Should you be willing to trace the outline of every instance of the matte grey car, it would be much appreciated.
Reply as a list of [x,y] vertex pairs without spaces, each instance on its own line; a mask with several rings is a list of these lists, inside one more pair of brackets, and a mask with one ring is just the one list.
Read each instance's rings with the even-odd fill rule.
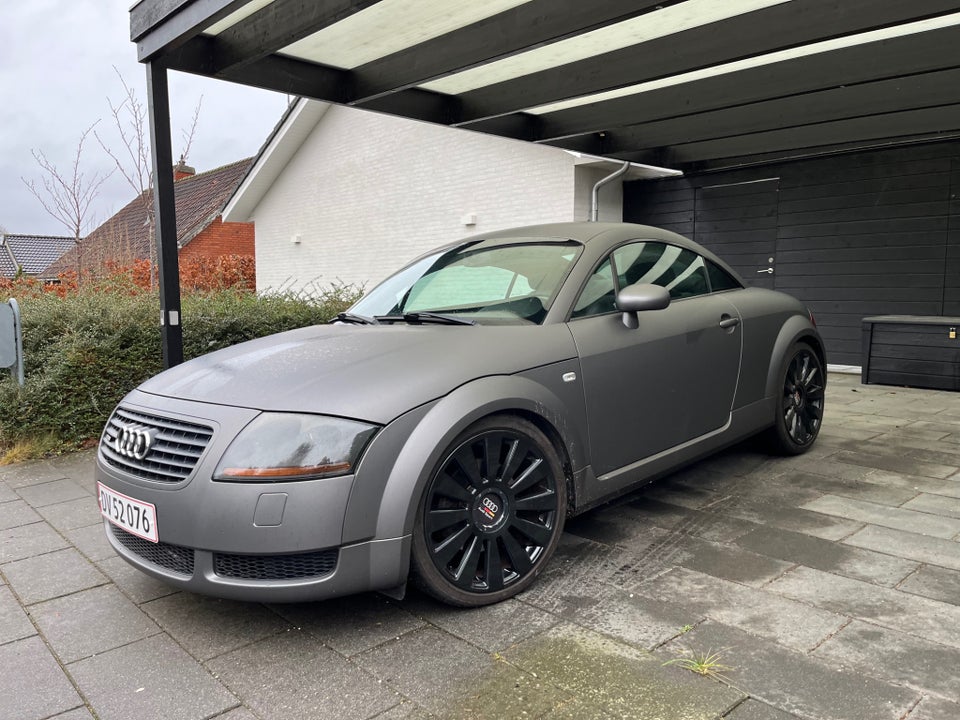
[[400,593],[411,574],[428,592],[454,605],[473,606],[504,600],[529,586],[549,561],[567,518],[745,437],[764,431],[775,452],[802,454],[816,440],[824,410],[825,350],[810,313],[794,297],[746,286],[722,260],[695,243],[668,231],[630,224],[572,223],[521,228],[475,236],[422,256],[381,284],[336,321],[255,340],[190,361],[150,379],[124,398],[106,425],[99,447],[96,472],[107,537],[115,550],[136,568],[184,589],[238,600],[301,601],[372,590]]

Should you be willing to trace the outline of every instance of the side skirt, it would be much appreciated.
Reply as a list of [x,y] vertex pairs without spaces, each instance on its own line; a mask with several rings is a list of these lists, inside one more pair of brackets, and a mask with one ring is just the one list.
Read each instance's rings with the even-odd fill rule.
[[606,474],[598,478],[593,474],[592,466],[588,466],[577,480],[577,514],[608,501],[677,470],[684,466],[747,438],[771,426],[774,415],[774,398],[767,398],[732,412],[727,424],[721,428]]

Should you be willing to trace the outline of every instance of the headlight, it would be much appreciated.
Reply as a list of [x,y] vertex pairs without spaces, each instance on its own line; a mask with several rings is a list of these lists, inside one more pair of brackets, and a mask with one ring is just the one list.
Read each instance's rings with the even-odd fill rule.
[[332,477],[352,473],[365,446],[378,428],[365,423],[326,416],[287,413],[263,413],[241,431],[225,452],[215,472],[214,480],[271,481]]

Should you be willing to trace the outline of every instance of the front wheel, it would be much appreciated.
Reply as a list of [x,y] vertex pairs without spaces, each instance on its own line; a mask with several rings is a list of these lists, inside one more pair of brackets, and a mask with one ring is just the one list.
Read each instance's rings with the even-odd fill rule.
[[819,357],[810,346],[804,343],[797,343],[788,354],[782,370],[781,394],[778,399],[774,425],[769,434],[772,449],[782,454],[796,455],[806,452],[813,444],[820,430],[823,416],[826,380],[822,363]]
[[493,416],[477,423],[454,440],[435,469],[420,502],[413,538],[413,567],[423,589],[448,604],[470,607],[500,602],[522,591],[535,580],[553,553],[562,532],[567,501],[565,475],[554,448],[546,436],[533,424],[515,416]]

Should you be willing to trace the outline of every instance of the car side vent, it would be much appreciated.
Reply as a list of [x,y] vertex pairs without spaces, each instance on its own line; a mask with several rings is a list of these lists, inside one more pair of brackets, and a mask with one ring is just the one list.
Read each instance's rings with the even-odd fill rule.
[[118,407],[104,429],[100,444],[100,451],[105,461],[112,466],[144,479],[167,483],[181,482],[190,476],[213,434],[213,429],[203,425],[149,414],[123,407]]
[[189,577],[193,576],[194,568],[194,549],[162,542],[154,543],[143,539],[131,534],[116,526],[111,524],[110,528],[115,539],[130,552],[142,559],[173,572]]
[[287,580],[322,577],[331,573],[336,569],[338,558],[338,549],[334,548],[315,552],[277,555],[242,555],[214,553],[214,572],[221,577],[258,580]]

